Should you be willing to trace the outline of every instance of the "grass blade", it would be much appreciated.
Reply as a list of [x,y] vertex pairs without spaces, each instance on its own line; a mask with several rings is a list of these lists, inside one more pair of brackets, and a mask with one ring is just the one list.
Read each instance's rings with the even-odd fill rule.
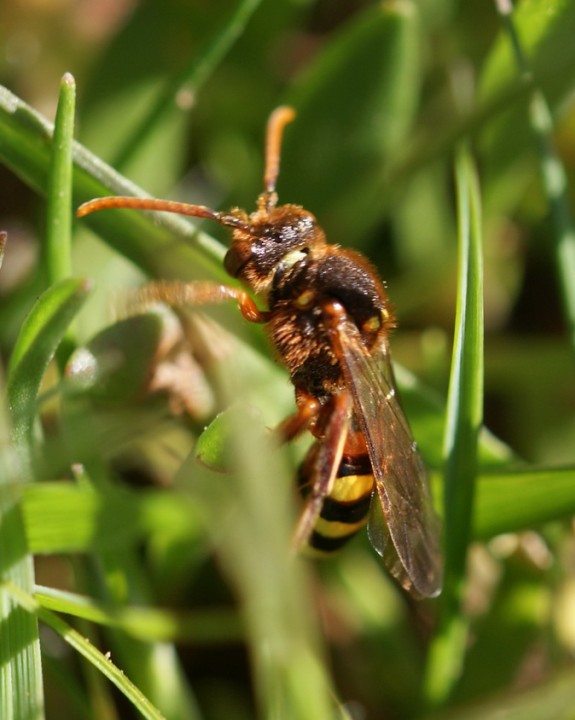
[[[44,264],[48,285],[52,285],[71,276],[72,272],[71,244],[72,236],[72,190],[73,168],[73,149],[76,89],[74,78],[67,72],[62,78],[53,135],[53,150],[50,165],[46,217],[46,232],[44,246]],[[56,352],[56,356],[60,371],[63,371],[67,358],[76,346],[69,327]]]
[[211,644],[220,641],[240,640],[243,636],[243,629],[235,611],[228,609],[197,610],[189,613],[177,613],[152,607],[119,607],[95,601],[89,597],[47,587],[35,586],[34,598],[46,609],[64,613],[110,627],[119,628],[133,637],[148,641],[171,641],[200,643],[205,642]]
[[109,656],[102,653],[96,648],[84,637],[53,612],[42,607],[32,596],[25,593],[14,585],[6,584],[5,590],[10,593],[23,610],[30,614],[34,614],[42,621],[51,627],[66,642],[90,662],[119,689],[142,715],[149,720],[163,720],[163,716],[113,662]]
[[[387,172],[389,164],[403,144],[412,126],[419,91],[420,69],[419,40],[419,17],[417,4],[406,0],[392,3],[370,4],[326,46],[295,84],[286,100],[297,109],[297,121],[286,134],[283,165],[279,185],[281,196],[313,209],[331,241],[349,242],[351,236],[357,240],[381,218],[382,195],[379,189],[380,182]],[[338,146],[337,154],[331,150]]]
[[0,716],[4,720],[33,720],[43,718],[43,697],[41,663],[37,621],[35,617],[23,611],[6,590],[4,583],[8,582],[31,594],[34,581],[34,571],[32,558],[28,551],[21,508],[21,485],[23,480],[18,456],[7,449],[11,448],[11,429],[8,424],[3,400],[4,395],[0,393],[0,445],[4,451],[0,454],[0,577],[3,581],[0,585]]
[[243,0],[238,6],[215,37],[209,38],[203,51],[198,54],[194,54],[189,64],[177,75],[166,83],[155,101],[132,134],[130,139],[118,153],[113,163],[114,167],[123,168],[129,163],[140,147],[153,132],[167,112],[175,107],[178,96],[183,90],[194,100],[202,86],[241,34],[254,11],[262,0]]
[[49,177],[45,250],[46,254],[46,268],[48,272],[48,285],[52,284],[71,276],[71,229],[72,197],[72,170],[75,94],[75,85],[73,77],[67,73],[62,79],[53,137],[53,152],[49,170]]
[[[254,415],[247,418],[245,408],[239,403],[233,425],[234,431],[228,439],[229,459],[234,469],[234,493],[230,492],[230,479],[223,483],[221,473],[214,473],[195,461],[182,468],[182,481],[193,487],[195,499],[203,506],[207,529],[217,547],[222,566],[239,599],[251,651],[256,693],[261,716],[268,718],[288,717],[300,720],[330,717],[334,709],[328,676],[321,661],[321,651],[311,608],[303,600],[310,595],[304,566],[289,553],[290,535],[293,524],[293,510],[289,491],[290,482],[286,469]],[[227,423],[222,423],[211,431],[225,433]]]
[[[227,276],[221,265],[225,248],[204,233],[195,233],[192,224],[177,216],[155,215],[153,219],[138,213],[96,213],[86,219],[86,223],[121,253],[150,275],[165,278],[194,279],[199,277],[223,280]],[[0,87],[0,160],[9,167],[26,183],[41,194],[45,193],[52,149],[53,125],[40,114],[5,88]],[[114,193],[145,196],[145,192],[118,173],[75,141],[74,152],[73,201],[76,206],[91,198]],[[188,239],[187,243],[181,242],[181,238]]]
[[32,310],[22,328],[10,362],[6,395],[12,415],[12,425],[9,429],[2,412],[1,444],[4,449],[13,448],[14,452],[4,452],[0,461],[0,573],[3,583],[0,589],[0,610],[2,618],[2,661],[0,665],[0,715],[7,720],[31,720],[42,717],[43,702],[40,655],[36,617],[22,609],[14,600],[14,594],[7,591],[5,583],[9,583],[21,593],[31,594],[34,578],[32,558],[28,551],[20,505],[20,486],[27,481],[32,457],[32,429],[36,414],[36,400],[44,373],[71,319],[86,297],[87,287],[85,281],[69,280],[51,287],[38,301]]
[[566,171],[556,152],[552,142],[553,122],[551,113],[544,94],[537,88],[522,42],[520,35],[513,18],[511,2],[505,2],[498,0],[496,4],[512,47],[516,65],[524,82],[531,90],[529,109],[529,121],[537,142],[543,182],[555,228],[555,250],[557,270],[559,277],[565,316],[569,331],[571,346],[575,352],[575,284],[572,280],[575,276],[575,230],[567,190],[568,183]]
[[461,147],[456,158],[456,181],[458,204],[459,231],[458,297],[452,365],[449,389],[445,444],[446,463],[445,468],[445,585],[443,593],[439,631],[432,644],[429,660],[426,691],[428,701],[432,704],[440,703],[449,695],[461,671],[467,636],[467,624],[461,613],[468,542],[471,536],[471,523],[477,465],[478,440],[482,422],[483,384],[483,281],[481,247],[480,198],[478,185],[472,161],[466,149]]
[[[514,472],[493,473],[480,478],[477,486],[476,501],[474,512],[474,538],[485,540],[499,534],[540,527],[545,523],[556,520],[566,519],[575,514],[575,467],[566,468],[530,468]],[[521,502],[516,501],[521,497]]]
[[85,280],[69,279],[51,287],[40,297],[30,312],[22,327],[9,364],[7,392],[8,400],[12,415],[14,441],[23,449],[31,437],[31,433],[36,412],[36,401],[41,382],[45,371],[71,321],[85,300],[89,291],[89,285]]

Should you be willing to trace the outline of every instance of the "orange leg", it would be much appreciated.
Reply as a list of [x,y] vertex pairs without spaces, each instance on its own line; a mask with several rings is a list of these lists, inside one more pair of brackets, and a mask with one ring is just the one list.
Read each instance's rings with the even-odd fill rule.
[[298,408],[296,412],[285,419],[276,429],[276,433],[279,437],[281,442],[284,443],[292,440],[308,429],[310,425],[317,417],[320,411],[320,405],[315,397],[301,394],[303,395],[298,395],[297,402]]
[[231,300],[236,302],[244,318],[251,322],[262,323],[267,322],[269,318],[269,312],[260,311],[252,298],[242,289],[205,281],[187,283],[180,281],[159,281],[144,287],[137,293],[137,298],[145,303],[154,302],[163,302],[176,308],[189,307],[213,304],[219,304]]

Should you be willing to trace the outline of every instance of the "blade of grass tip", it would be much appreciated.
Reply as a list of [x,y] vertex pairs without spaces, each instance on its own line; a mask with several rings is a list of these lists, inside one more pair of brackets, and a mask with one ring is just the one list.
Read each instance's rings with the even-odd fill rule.
[[204,83],[241,35],[250,17],[262,0],[243,0],[217,33],[206,42],[204,49],[199,55],[192,58],[189,64],[167,82],[166,86],[159,92],[157,99],[132,133],[126,144],[121,148],[112,164],[119,169],[125,167],[152,133],[167,112],[175,108],[185,112],[193,106],[196,95]]
[[481,246],[480,198],[478,183],[472,161],[467,150],[461,147],[456,158],[456,182],[458,205],[458,239],[459,243],[458,290],[453,356],[448,398],[445,441],[445,581],[438,632],[430,648],[425,687],[426,699],[432,705],[437,705],[448,697],[461,672],[467,636],[467,623],[461,612],[465,575],[467,548],[470,538],[477,463],[478,443],[482,420],[483,384],[483,282]]
[[72,76],[67,73],[62,78],[53,136],[53,150],[49,168],[48,184],[45,259],[49,285],[71,276],[71,253],[72,168],[75,98],[75,83]]
[[[42,673],[37,621],[35,617],[23,611],[0,583],[0,717],[4,720],[34,719],[43,717]],[[0,392],[0,511],[0,576],[3,582],[9,582],[25,592],[33,592],[34,572],[32,558],[28,551],[21,509],[21,489],[18,481],[22,476],[17,454],[12,451],[11,433],[4,401],[4,393]]]
[[159,712],[141,692],[112,661],[108,654],[103,654],[85,638],[55,613],[42,607],[31,594],[24,592],[12,583],[5,583],[4,587],[13,597],[22,609],[28,613],[35,615],[43,622],[52,628],[67,643],[78,652],[115,685],[144,717],[150,720],[163,720],[164,716]]
[[[227,276],[221,264],[226,248],[205,233],[200,233],[184,218],[164,213],[154,213],[149,217],[133,212],[113,213],[96,213],[86,218],[87,223],[113,247],[149,274],[157,277],[187,279],[209,278],[224,282]],[[42,195],[46,192],[49,165],[52,152],[53,125],[43,116],[4,87],[0,86],[0,160],[30,187]],[[74,147],[74,202],[78,204],[92,198],[113,193],[146,197],[144,190],[128,180],[76,141]],[[181,242],[178,238],[185,238],[189,242]]]
[[[76,90],[74,78],[67,72],[62,78],[54,127],[52,153],[48,173],[48,188],[46,218],[46,234],[44,246],[44,262],[48,284],[51,285],[70,277],[72,271],[71,254],[71,231],[74,127]],[[56,358],[61,372],[64,366],[75,345],[72,331],[68,328],[56,352]]]
[[570,210],[567,189],[567,177],[565,169],[556,152],[552,141],[553,121],[548,104],[542,92],[537,89],[513,16],[513,6],[511,0],[494,0],[510,41],[517,66],[524,83],[531,88],[531,98],[529,108],[529,119],[537,142],[541,165],[542,178],[555,228],[555,252],[564,309],[572,348],[575,352],[575,284],[572,280],[575,276],[575,228]]

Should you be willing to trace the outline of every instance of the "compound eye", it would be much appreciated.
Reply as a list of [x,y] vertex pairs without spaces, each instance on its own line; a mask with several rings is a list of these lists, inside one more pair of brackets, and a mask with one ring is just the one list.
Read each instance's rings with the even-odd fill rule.
[[224,258],[224,267],[227,273],[232,277],[236,278],[240,275],[242,270],[251,257],[251,250],[249,244],[235,244],[227,252]]

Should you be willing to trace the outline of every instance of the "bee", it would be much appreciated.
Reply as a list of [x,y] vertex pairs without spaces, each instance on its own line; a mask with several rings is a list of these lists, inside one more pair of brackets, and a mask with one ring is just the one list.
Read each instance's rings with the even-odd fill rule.
[[[199,304],[235,301],[246,320],[263,324],[279,358],[289,372],[295,390],[296,412],[281,423],[277,431],[282,441],[290,441],[308,430],[316,438],[298,471],[298,484],[305,501],[294,534],[294,545],[324,555],[336,550],[367,524],[370,541],[399,585],[416,597],[434,597],[441,592],[442,572],[439,523],[432,504],[427,472],[398,399],[391,364],[389,336],[396,323],[384,285],[369,262],[357,252],[327,242],[324,232],[313,214],[297,204],[279,205],[276,191],[283,131],[296,114],[291,107],[278,107],[269,118],[266,135],[264,188],[257,200],[257,209],[249,214],[239,207],[223,213],[203,206],[164,200],[128,197],[104,197],[87,202],[78,209],[79,216],[111,207],[173,212],[213,220],[232,229],[231,244],[223,263],[228,275],[239,280],[246,289],[212,283],[159,283],[154,294],[173,303]],[[261,311],[247,290],[266,303]]]

